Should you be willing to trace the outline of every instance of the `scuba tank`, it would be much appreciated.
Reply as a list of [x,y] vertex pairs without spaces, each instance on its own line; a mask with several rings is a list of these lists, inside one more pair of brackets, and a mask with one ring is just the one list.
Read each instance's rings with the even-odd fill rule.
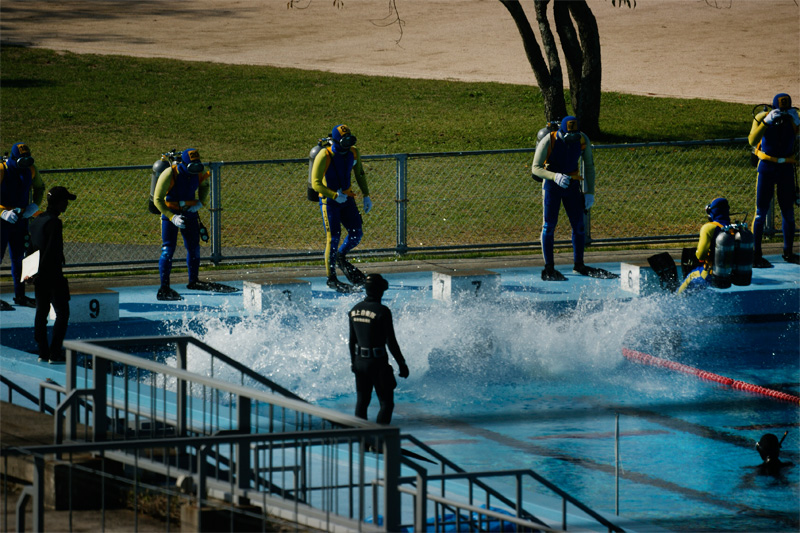
[[[549,136],[549,134],[558,130],[560,126],[560,120],[553,121],[548,121],[545,127],[540,129],[537,133],[537,146],[544,138]],[[532,179],[538,183],[542,183],[543,179],[539,177],[532,173]]]
[[715,240],[714,262],[712,273],[712,287],[723,289],[730,288],[734,262],[735,237],[728,230],[730,226],[725,226],[718,234]]
[[312,173],[314,161],[318,153],[326,147],[330,145],[331,139],[329,137],[319,139],[317,145],[312,148],[309,154],[309,169],[307,185],[307,200],[314,202],[319,202],[319,194],[312,188]]
[[747,228],[747,224],[743,223],[734,225],[735,231],[734,255],[735,259],[733,267],[732,280],[733,284],[739,286],[747,286],[751,284],[752,274],[752,267],[754,256],[754,236]]
[[160,160],[154,163],[152,169],[149,200],[148,205],[148,211],[153,214],[160,215],[161,213],[155,205],[154,202],[154,193],[157,182],[162,172],[171,166],[172,162],[179,158],[181,154],[176,154],[176,150],[175,150],[162,154]]

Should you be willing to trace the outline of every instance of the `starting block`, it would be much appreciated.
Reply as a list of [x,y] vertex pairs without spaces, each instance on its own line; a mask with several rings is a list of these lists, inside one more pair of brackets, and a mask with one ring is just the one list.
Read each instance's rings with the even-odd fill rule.
[[480,269],[449,272],[432,272],[432,294],[434,299],[450,303],[475,298],[496,297],[500,290],[500,273]]
[[297,304],[310,306],[312,298],[311,283],[305,280],[289,278],[271,281],[259,282],[243,281],[243,299],[245,310],[260,312],[274,305]]
[[[89,292],[75,291],[70,293],[70,312],[69,323],[106,322],[119,321],[119,293],[108,289],[102,289]],[[55,320],[56,316],[52,305],[48,316],[51,320]]]
[[645,296],[657,293],[663,292],[660,279],[652,267],[645,263],[639,264],[621,263],[621,273],[620,277],[621,285],[621,289],[639,296]]

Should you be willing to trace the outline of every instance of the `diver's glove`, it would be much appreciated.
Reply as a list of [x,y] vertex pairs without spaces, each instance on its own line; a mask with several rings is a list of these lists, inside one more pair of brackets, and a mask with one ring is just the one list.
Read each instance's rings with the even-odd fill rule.
[[30,203],[26,208],[22,214],[23,218],[28,218],[32,217],[35,213],[39,211],[39,206],[34,203]]
[[557,173],[554,180],[558,186],[565,189],[569,187],[571,179],[572,178],[568,175],[560,173]]
[[399,377],[404,378],[408,378],[409,374],[409,370],[406,364],[404,363],[399,363]]
[[363,200],[364,213],[367,214],[372,210],[373,204],[370,198],[371,197],[366,196]]
[[170,219],[173,224],[179,228],[185,228],[184,217],[182,216],[183,215],[175,214]]
[[186,212],[195,213],[199,211],[202,208],[203,204],[199,201],[195,204],[190,206],[186,209],[185,210]]
[[340,204],[346,202],[348,197],[347,196],[340,188],[338,191],[337,189],[336,195],[334,198],[335,201]]
[[798,110],[795,108],[793,108],[786,112],[790,116],[791,116],[795,126],[796,126],[800,127],[800,117],[798,114]]
[[0,214],[0,218],[12,224],[16,223],[18,219],[18,214],[13,210],[3,210]]
[[764,119],[765,120],[762,121],[768,125],[772,125],[774,121],[782,115],[782,111],[778,109],[772,109],[774,110],[770,111]]
[[585,201],[585,210],[588,211],[593,206],[595,201],[594,194],[588,194],[588,193],[584,195]]

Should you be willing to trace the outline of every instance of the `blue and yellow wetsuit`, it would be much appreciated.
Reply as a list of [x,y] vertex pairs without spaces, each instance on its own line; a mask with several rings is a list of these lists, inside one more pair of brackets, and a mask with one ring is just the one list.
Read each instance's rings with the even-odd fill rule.
[[[159,270],[162,287],[169,287],[172,260],[177,244],[178,230],[182,234],[187,254],[187,263],[189,283],[197,281],[199,275],[200,253],[200,230],[198,213],[186,210],[199,202],[207,206],[210,193],[210,172],[206,171],[197,174],[188,172],[185,165],[183,161],[163,171],[159,177],[154,192],[154,203],[162,214],[161,220],[162,248],[159,263]],[[179,228],[171,222],[172,216],[180,214],[184,219],[185,228]]]
[[[320,151],[315,158],[312,167],[312,187],[319,195],[319,204],[326,233],[325,263],[327,277],[335,276],[336,254],[344,256],[359,243],[363,235],[363,224],[352,189],[351,176],[352,172],[364,197],[369,197],[369,189],[358,150],[354,145],[348,149],[339,149],[335,143]],[[338,189],[349,197],[343,204],[335,201]],[[347,229],[347,235],[339,246],[342,225]]]
[[794,203],[795,199],[794,182],[794,167],[797,163],[795,156],[795,141],[798,134],[798,126],[790,119],[770,125],[763,121],[769,113],[765,111],[756,115],[752,124],[748,140],[755,149],[755,154],[759,158],[756,191],[756,215],[753,222],[754,250],[756,261],[762,257],[762,239],[767,213],[777,186],[777,203],[781,211],[784,255],[791,254],[796,228],[794,217]]
[[[18,143],[12,147],[10,158],[0,164],[0,211],[17,209],[24,211],[31,203],[40,206],[44,196],[45,186],[35,166],[24,168],[18,166],[16,160],[20,155],[20,146],[29,151],[26,146]],[[0,220],[0,261],[4,257],[7,246],[10,256],[15,298],[19,299],[25,296],[25,285],[20,281],[20,277],[28,232],[28,218],[23,217],[21,212],[14,224],[4,220]]]
[[[585,242],[584,215],[585,204],[583,194],[595,194],[595,171],[591,146],[588,136],[580,132],[581,142],[568,143],[561,139],[557,132],[552,132],[549,136],[542,139],[537,146],[532,165],[532,173],[543,180],[543,223],[541,239],[545,265],[554,265],[554,235],[562,202],[572,228],[572,240],[574,260],[576,264],[583,263]],[[569,186],[565,189],[557,185],[554,180],[558,172],[572,177]],[[581,176],[581,159],[583,163],[583,176]],[[583,180],[583,191],[580,185]]]
[[715,244],[717,236],[724,226],[721,222],[708,222],[701,227],[699,241],[695,255],[701,264],[689,273],[677,291],[678,294],[688,291],[698,290],[709,287],[711,282],[709,276],[713,274],[713,262],[715,250]]

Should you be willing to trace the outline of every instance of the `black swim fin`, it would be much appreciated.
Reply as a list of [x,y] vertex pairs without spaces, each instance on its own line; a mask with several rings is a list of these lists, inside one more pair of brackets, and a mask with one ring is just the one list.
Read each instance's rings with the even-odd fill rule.
[[615,274],[604,269],[586,266],[584,263],[576,263],[573,268],[573,272],[582,275],[599,279],[614,279],[619,278],[619,275]]
[[350,283],[360,286],[365,284],[366,279],[366,275],[360,270],[342,256],[340,255],[336,260],[338,268],[343,272]]
[[678,289],[679,283],[676,264],[674,260],[668,252],[664,252],[652,256],[648,258],[648,263],[659,278],[662,289],[674,292]]
[[345,294],[362,292],[361,288],[341,282],[334,276],[330,276],[327,281],[327,286],[337,291],[337,292]]
[[198,290],[222,293],[230,293],[239,292],[237,288],[222,284],[213,282],[197,281],[187,283],[187,289],[192,290]]

